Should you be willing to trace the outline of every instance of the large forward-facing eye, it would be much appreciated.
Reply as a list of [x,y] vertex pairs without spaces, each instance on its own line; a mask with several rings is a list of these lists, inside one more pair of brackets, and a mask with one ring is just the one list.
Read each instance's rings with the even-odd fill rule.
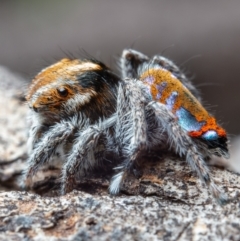
[[58,94],[62,97],[66,97],[68,94],[68,90],[64,87],[61,87],[57,88],[57,90]]

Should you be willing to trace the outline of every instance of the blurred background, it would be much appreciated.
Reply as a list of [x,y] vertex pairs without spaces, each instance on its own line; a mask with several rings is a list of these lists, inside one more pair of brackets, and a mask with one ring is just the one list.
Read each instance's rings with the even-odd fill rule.
[[14,71],[19,73],[30,81],[32,77],[44,67],[63,57],[68,53],[72,53],[77,57],[81,57],[83,50],[106,63],[117,70],[116,61],[124,48],[132,47],[148,55],[161,54],[173,60],[178,64],[200,89],[205,105],[217,118],[223,126],[233,136],[240,134],[240,92],[240,0],[234,0],[204,0],[200,1],[184,0],[123,0],[119,1],[101,0],[73,0],[69,1],[63,0],[40,1],[22,0],[1,0],[0,5],[0,64]]

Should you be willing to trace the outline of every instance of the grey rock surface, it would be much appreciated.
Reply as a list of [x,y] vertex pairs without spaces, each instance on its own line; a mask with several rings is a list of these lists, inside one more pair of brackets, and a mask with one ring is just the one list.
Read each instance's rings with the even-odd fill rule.
[[13,177],[20,173],[24,167],[24,159],[26,159],[26,145],[27,137],[26,120],[27,106],[24,100],[24,94],[27,84],[25,80],[18,75],[13,73],[5,67],[0,66],[0,181],[6,183],[6,185],[12,185]]
[[26,152],[27,128],[26,119],[27,107],[20,92],[25,81],[3,68],[0,69],[0,150],[0,240],[23,240],[27,241],[52,240],[78,240],[190,240],[240,240],[240,215],[239,200],[240,176],[233,172],[217,167],[211,167],[212,174],[219,186],[225,190],[229,197],[229,203],[224,206],[219,206],[208,191],[195,176],[187,164],[176,157],[165,155],[158,158],[158,160],[145,161],[142,166],[143,176],[138,179],[130,175],[125,182],[121,195],[112,198],[108,193],[109,174],[99,172],[99,176],[94,174],[83,180],[79,180],[76,190],[64,196],[59,194],[58,170],[46,170],[44,178],[37,180],[32,192],[21,191],[19,185],[19,179],[27,157]]
[[6,161],[10,161],[18,157],[22,154],[26,153],[25,142],[26,144],[26,126],[25,122],[26,120],[26,116],[27,106],[23,104],[23,96],[24,88],[26,88],[26,82],[17,75],[13,74],[9,70],[5,68],[0,66],[0,123],[1,127],[0,144],[0,164],[3,160]]

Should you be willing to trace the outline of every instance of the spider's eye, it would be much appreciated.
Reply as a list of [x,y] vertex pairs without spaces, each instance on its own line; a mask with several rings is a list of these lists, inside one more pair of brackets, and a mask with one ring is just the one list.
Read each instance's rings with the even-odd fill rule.
[[68,90],[67,89],[63,87],[59,87],[58,89],[57,87],[58,94],[62,97],[66,97],[68,94]]

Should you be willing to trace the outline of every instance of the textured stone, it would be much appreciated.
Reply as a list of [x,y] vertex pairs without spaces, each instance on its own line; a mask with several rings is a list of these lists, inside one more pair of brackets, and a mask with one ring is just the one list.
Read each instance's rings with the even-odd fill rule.
[[26,157],[26,142],[27,138],[26,125],[26,117],[27,107],[24,101],[24,90],[26,89],[27,85],[26,81],[19,76],[13,73],[4,67],[0,66],[0,181],[4,183],[12,188],[12,184],[13,178],[20,173],[24,167],[23,164]]
[[23,100],[23,94],[24,84],[26,88],[26,83],[17,76],[12,73],[7,69],[3,67],[0,67],[0,125],[1,129],[0,142],[0,163],[3,161],[9,161],[13,160],[26,153],[25,142],[26,144],[26,123],[25,125],[26,117],[26,113],[27,109],[26,105],[22,104]]

